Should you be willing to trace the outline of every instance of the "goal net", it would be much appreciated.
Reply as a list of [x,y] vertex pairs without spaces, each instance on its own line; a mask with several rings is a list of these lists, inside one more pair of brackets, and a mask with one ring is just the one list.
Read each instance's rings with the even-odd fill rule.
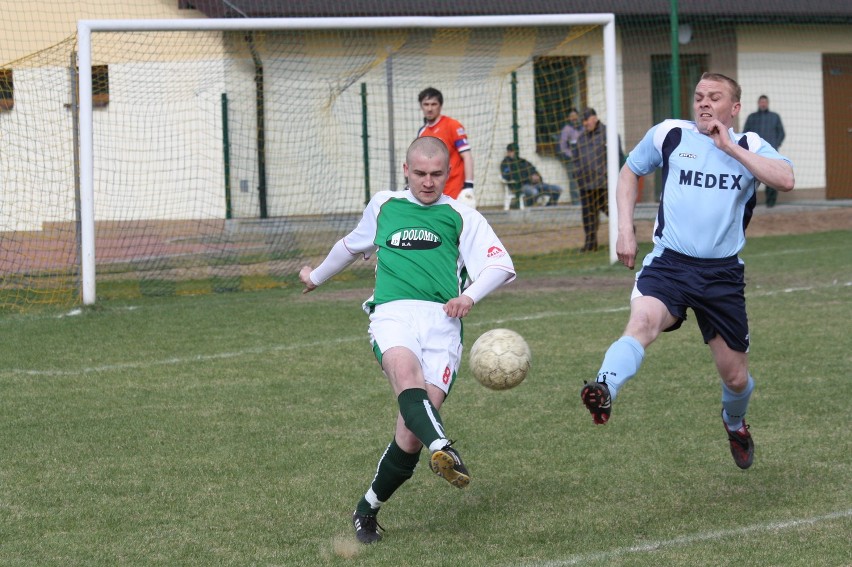
[[[269,287],[291,282],[302,264],[319,260],[332,244],[355,225],[368,198],[379,190],[405,188],[401,165],[405,151],[423,123],[417,94],[426,87],[438,88],[444,96],[443,112],[464,124],[473,148],[477,202],[515,254],[567,251],[582,245],[580,207],[571,201],[564,163],[558,159],[559,137],[570,107],[594,106],[603,121],[607,110],[603,24],[613,25],[611,16],[442,18],[439,25],[429,18],[322,20],[83,21],[80,36],[10,65],[14,72],[14,112],[0,124],[5,145],[17,148],[4,162],[0,181],[5,189],[1,230],[5,251],[15,242],[20,250],[3,253],[5,302],[94,300],[96,280],[98,298],[134,293],[155,295]],[[522,199],[502,177],[501,164],[510,143],[535,165],[545,180],[565,188],[557,207],[543,207],[545,199]],[[606,226],[601,226],[602,242],[606,247]]]
[[[583,218],[573,161],[566,160],[559,142],[572,110],[595,109],[608,134],[608,202],[612,202],[620,150],[629,154],[651,126],[667,118],[691,119],[693,87],[704,70],[735,77],[744,89],[734,130],[741,131],[765,94],[787,133],[780,150],[795,164],[796,191],[779,195],[778,205],[852,198],[848,96],[852,74],[849,10],[841,3],[789,8],[782,12],[765,0],[740,7],[727,2],[710,8],[682,5],[676,31],[667,2],[637,10],[625,5],[615,21],[597,14],[455,18],[452,13],[508,13],[526,8],[497,2],[434,8],[442,17],[253,19],[249,16],[327,14],[320,5],[250,0],[141,0],[137,2],[44,0],[40,2],[4,2],[0,30],[0,311],[51,303],[72,305],[115,297],[199,293],[296,285],[299,266],[315,262],[356,223],[366,200],[380,190],[404,188],[401,161],[423,122],[417,95],[428,86],[443,93],[443,113],[463,123],[471,146],[477,204],[520,264],[534,261],[537,269],[604,268],[612,261],[614,206]],[[562,188],[556,207],[549,198],[517,198],[517,187],[504,181],[501,165],[510,143],[538,170],[544,182]],[[634,226],[641,245],[648,246],[661,193],[660,172],[642,178]],[[334,5],[349,16],[376,16],[383,4],[371,1]],[[598,252],[584,253],[584,220],[597,222]],[[546,0],[529,4],[554,15],[565,10],[565,2]],[[760,186],[754,215],[764,213],[769,194]],[[405,3],[396,3],[397,15],[415,11]],[[351,269],[372,271],[371,262],[356,262]]]

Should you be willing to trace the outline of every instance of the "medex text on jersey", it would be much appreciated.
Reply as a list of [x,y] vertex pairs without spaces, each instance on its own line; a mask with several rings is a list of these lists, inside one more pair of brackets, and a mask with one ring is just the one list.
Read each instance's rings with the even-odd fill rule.
[[721,174],[715,174],[705,173],[698,171],[686,171],[682,170],[680,173],[680,186],[691,185],[703,188],[716,188],[724,190],[742,190],[740,183],[743,175]]

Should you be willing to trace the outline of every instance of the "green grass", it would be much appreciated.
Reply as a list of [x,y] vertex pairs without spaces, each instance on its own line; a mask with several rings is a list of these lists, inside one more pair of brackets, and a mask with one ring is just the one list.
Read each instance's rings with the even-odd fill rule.
[[[295,286],[259,292],[114,300],[73,313],[48,309],[0,316],[3,350],[0,366],[0,565],[376,565],[541,566],[586,565],[783,566],[848,565],[852,560],[852,454],[850,450],[852,260],[847,233],[832,233],[751,239],[745,253],[752,338],[751,366],[758,384],[748,416],[757,447],[754,467],[742,472],[733,465],[719,418],[719,381],[693,318],[678,332],[665,335],[649,349],[640,374],[622,391],[609,424],[596,427],[578,399],[580,384],[595,375],[605,349],[624,329],[632,273],[625,269],[518,258],[520,284],[490,296],[465,320],[467,343],[489,328],[505,325],[525,335],[533,351],[533,371],[522,386],[507,392],[485,391],[465,370],[441,414],[473,475],[471,487],[461,492],[431,474],[423,456],[414,476],[385,507],[379,520],[387,530],[379,546],[355,547],[348,517],[369,482],[395,422],[395,401],[368,348],[365,315],[358,308],[369,279],[343,278],[306,297]],[[585,283],[576,290],[548,284],[570,277]],[[524,279],[539,285],[522,294]]]

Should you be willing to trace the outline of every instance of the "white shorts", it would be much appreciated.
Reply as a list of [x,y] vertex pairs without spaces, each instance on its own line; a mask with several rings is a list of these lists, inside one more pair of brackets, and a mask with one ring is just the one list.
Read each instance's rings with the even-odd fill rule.
[[462,324],[460,319],[448,317],[443,310],[443,304],[416,300],[399,300],[376,306],[370,317],[369,333],[373,347],[377,357],[392,347],[401,346],[411,350],[420,361],[426,382],[435,386],[448,393],[456,377],[460,363],[463,349],[461,339]]

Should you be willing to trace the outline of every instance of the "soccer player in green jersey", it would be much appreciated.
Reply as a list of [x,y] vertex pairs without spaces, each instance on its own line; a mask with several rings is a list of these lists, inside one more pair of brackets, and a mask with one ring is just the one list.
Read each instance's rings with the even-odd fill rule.
[[516,278],[512,260],[486,219],[473,208],[442,194],[449,175],[449,155],[445,144],[436,137],[420,137],[410,145],[403,168],[409,186],[401,192],[379,191],[369,202],[357,227],[336,243],[319,267],[304,266],[298,274],[307,294],[361,256],[367,258],[375,252],[377,261],[374,294],[363,304],[370,317],[369,330],[373,351],[397,398],[399,408],[394,437],[382,455],[370,487],[358,503],[352,517],[356,538],[365,545],[381,540],[376,515],[387,500],[413,474],[423,445],[429,449],[431,471],[461,489],[470,483],[470,474],[445,432],[440,409],[456,377],[462,356],[462,319],[484,296]]

